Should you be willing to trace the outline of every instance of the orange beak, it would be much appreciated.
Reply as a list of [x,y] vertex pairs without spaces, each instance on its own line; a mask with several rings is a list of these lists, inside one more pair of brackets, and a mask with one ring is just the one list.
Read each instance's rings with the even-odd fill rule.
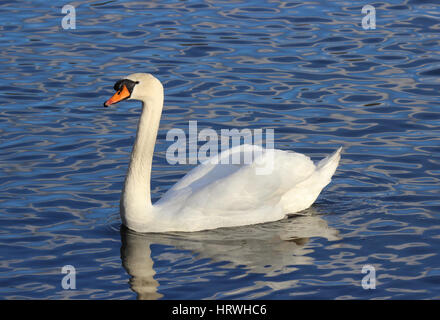
[[124,85],[122,89],[117,92],[109,99],[104,103],[104,106],[107,107],[111,105],[126,99],[130,97],[131,94],[130,93],[126,86]]

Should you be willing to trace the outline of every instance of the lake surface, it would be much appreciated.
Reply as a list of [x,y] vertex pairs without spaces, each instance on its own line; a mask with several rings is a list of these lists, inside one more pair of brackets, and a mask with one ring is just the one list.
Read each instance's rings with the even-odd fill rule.
[[[409,299],[440,299],[440,55],[440,5],[439,1],[375,1],[376,29],[362,29],[362,1],[316,1],[294,2],[262,1],[162,1],[158,2],[92,1],[76,2],[76,29],[62,29],[62,4],[40,1],[0,2],[0,299]],[[115,81],[133,72],[149,72],[157,76],[165,85],[166,97],[153,166],[151,199],[156,200],[194,165],[170,165],[164,155],[172,142],[166,141],[166,133],[174,127],[187,131],[189,120],[197,120],[199,128],[275,129],[275,148],[305,153],[315,161],[343,145],[341,162],[332,182],[305,215],[266,224],[193,233],[137,234],[120,227],[119,200],[140,113],[140,102],[128,102],[106,109],[101,104],[112,95]],[[76,290],[63,290],[61,267],[71,264],[76,270]],[[375,267],[376,289],[362,288],[363,266]]]

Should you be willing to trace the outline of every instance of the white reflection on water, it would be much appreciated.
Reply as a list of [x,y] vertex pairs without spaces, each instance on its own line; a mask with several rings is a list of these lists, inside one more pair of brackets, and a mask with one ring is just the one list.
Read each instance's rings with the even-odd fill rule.
[[328,226],[327,222],[318,216],[315,209],[312,208],[306,211],[306,215],[296,215],[286,219],[271,223],[233,228],[223,228],[192,233],[154,233],[142,234],[129,230],[125,227],[121,228],[121,238],[122,242],[121,253],[122,263],[130,277],[130,285],[132,290],[137,293],[138,299],[158,299],[164,296],[157,291],[161,284],[155,278],[156,273],[151,255],[151,244],[158,244],[170,246],[183,251],[189,251],[191,255],[196,255],[198,259],[208,259],[214,262],[227,262],[229,267],[245,266],[248,272],[261,273],[267,276],[282,272],[290,272],[297,269],[293,266],[313,264],[314,260],[310,254],[314,251],[307,246],[310,238],[317,237],[325,238],[329,241],[340,240],[338,231]]

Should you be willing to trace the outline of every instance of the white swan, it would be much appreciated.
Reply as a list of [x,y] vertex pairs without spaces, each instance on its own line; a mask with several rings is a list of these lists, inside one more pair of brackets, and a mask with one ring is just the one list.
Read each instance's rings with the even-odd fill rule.
[[[258,155],[252,163],[239,165],[235,164],[217,164],[207,161],[187,173],[183,178],[164,194],[162,198],[153,205],[150,196],[150,182],[153,153],[164,101],[163,85],[153,75],[141,73],[134,73],[116,83],[114,88],[117,92],[103,105],[107,106],[126,99],[140,100],[143,104],[136,137],[131,156],[129,167],[121,197],[120,210],[122,222],[130,229],[139,232],[195,231],[224,227],[230,227],[261,223],[282,219],[286,214],[298,212],[311,206],[322,190],[330,181],[339,163],[341,148],[315,165],[306,155],[279,150],[265,150],[257,146],[246,145],[233,148],[221,153],[220,158],[239,152],[243,155],[251,153]],[[259,174],[261,167],[272,167],[269,173]]]

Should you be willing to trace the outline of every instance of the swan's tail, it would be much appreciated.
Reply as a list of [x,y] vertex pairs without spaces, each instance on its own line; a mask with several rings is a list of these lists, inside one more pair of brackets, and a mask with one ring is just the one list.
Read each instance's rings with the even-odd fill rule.
[[319,161],[316,168],[322,177],[328,179],[327,185],[330,182],[331,178],[335,172],[340,160],[341,156],[342,147],[341,147],[333,153],[320,161]]

